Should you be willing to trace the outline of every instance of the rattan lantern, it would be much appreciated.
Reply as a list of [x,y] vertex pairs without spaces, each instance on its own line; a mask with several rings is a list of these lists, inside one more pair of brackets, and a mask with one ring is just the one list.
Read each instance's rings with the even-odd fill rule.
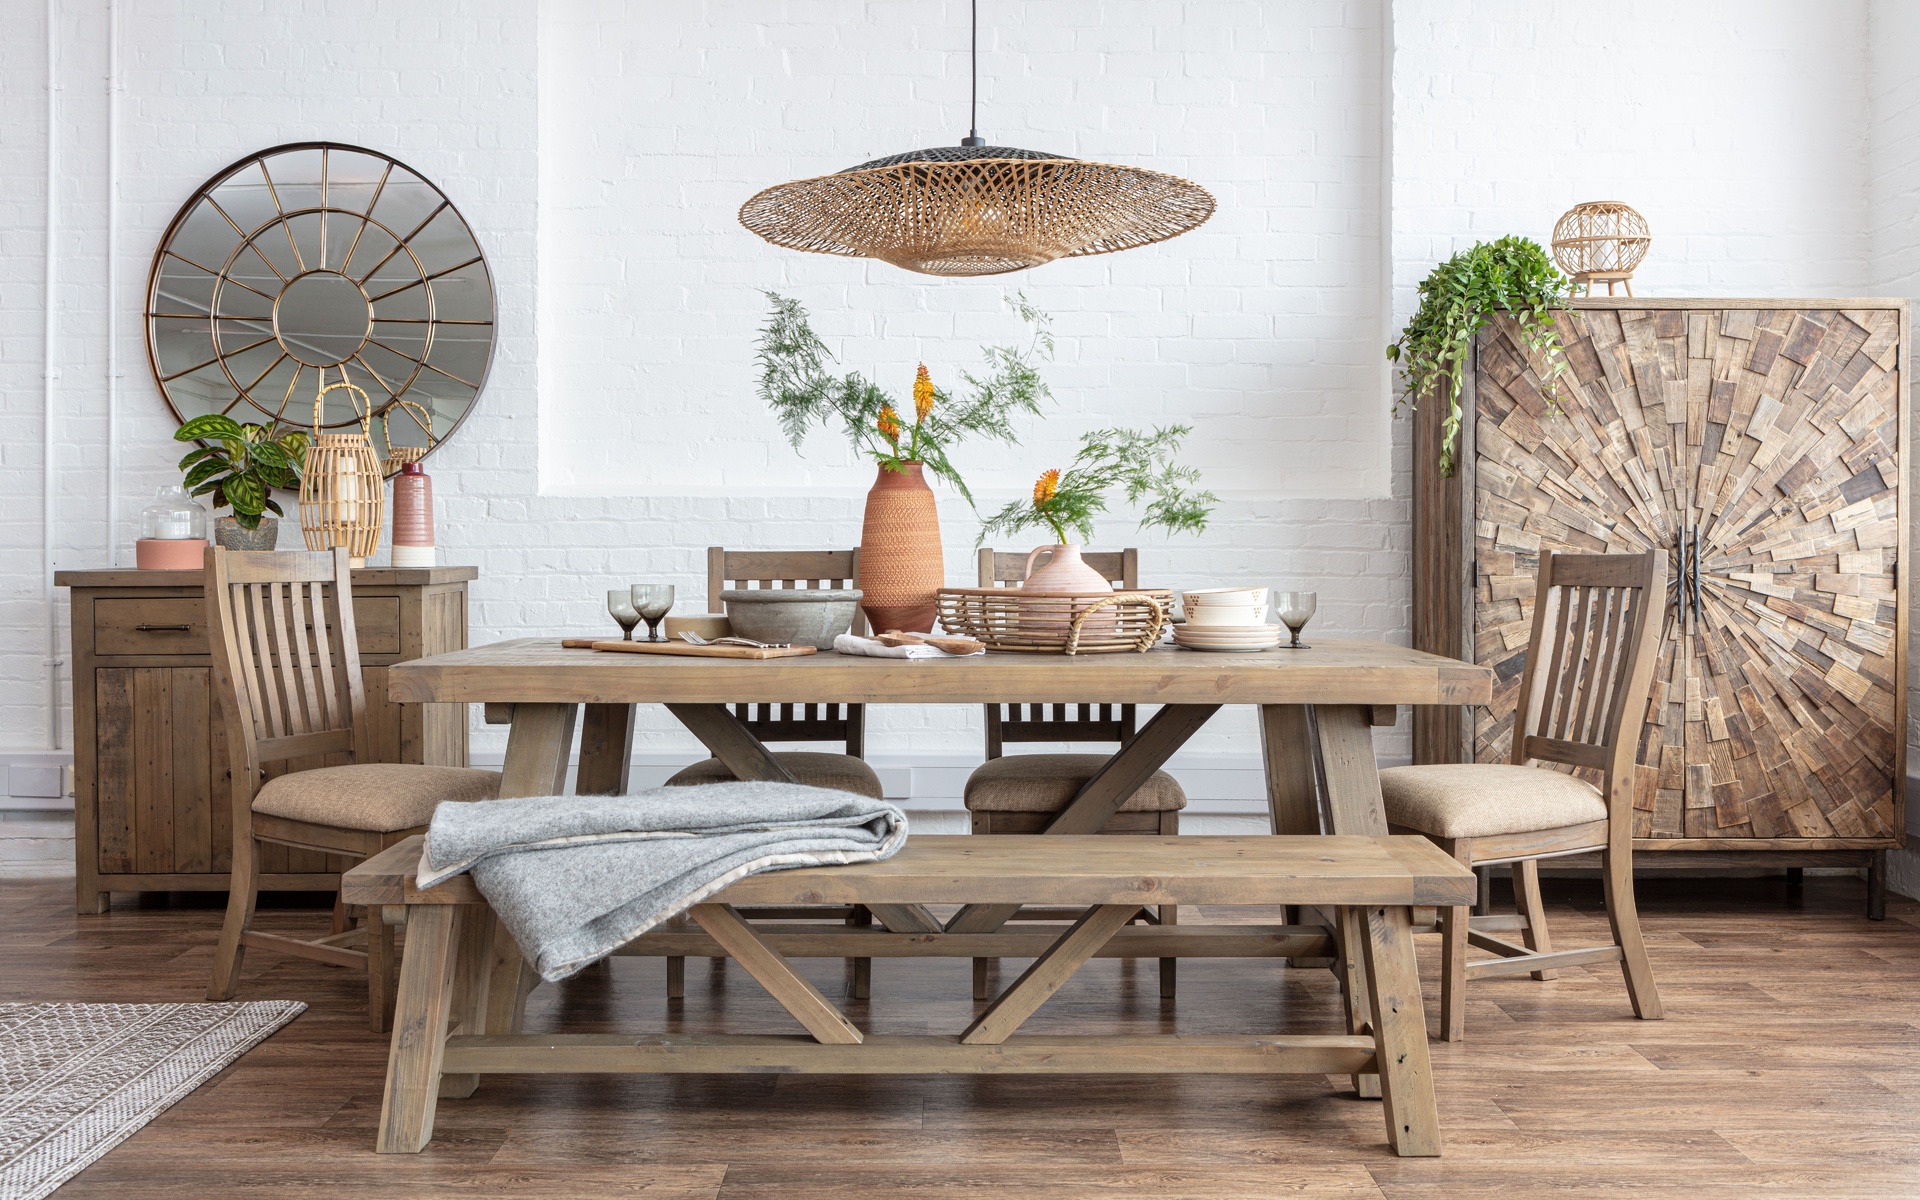
[[962,144],[889,155],[833,174],[772,186],[751,197],[738,212],[742,225],[776,246],[808,252],[879,259],[911,271],[940,276],[983,276],[1027,269],[1064,257],[1102,254],[1160,242],[1199,226],[1213,214],[1215,201],[1204,188],[1181,178],[1141,168],[1080,160],[1053,154],[987,144],[977,131],[977,13],[974,40],[975,120]]
[[[384,483],[380,464],[369,441],[371,401],[358,386],[343,382],[323,386],[316,395],[314,418],[315,433],[304,458],[298,508],[301,529],[308,549],[316,551],[346,547],[353,567],[361,567],[378,546],[384,519]],[[342,387],[359,396],[364,412],[362,433],[320,433],[324,395]]]
[[1633,296],[1630,280],[1635,269],[1644,258],[1650,245],[1650,229],[1644,217],[1631,207],[1618,201],[1582,202],[1560,217],[1556,224],[1551,241],[1553,255],[1560,268],[1570,276],[1577,287],[1590,293],[1595,282],[1605,282],[1610,296],[1617,282],[1624,287],[1628,297]]

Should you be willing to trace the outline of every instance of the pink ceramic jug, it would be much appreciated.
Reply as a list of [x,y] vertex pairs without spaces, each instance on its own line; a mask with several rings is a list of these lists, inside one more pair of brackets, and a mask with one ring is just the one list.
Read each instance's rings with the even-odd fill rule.
[[[1114,589],[1104,575],[1084,562],[1080,544],[1039,546],[1030,551],[1026,561],[1024,587],[1030,590],[1052,592],[1109,593]],[[1035,560],[1044,553],[1051,556],[1036,569]]]

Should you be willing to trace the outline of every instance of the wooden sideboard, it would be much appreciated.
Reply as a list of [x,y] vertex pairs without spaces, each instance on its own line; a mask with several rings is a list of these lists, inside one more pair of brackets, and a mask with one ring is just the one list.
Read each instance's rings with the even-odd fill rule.
[[1899,568],[1910,528],[1906,481],[1909,314],[1906,300],[1662,299],[1578,298],[1558,321],[1569,364],[1557,403],[1549,399],[1516,327],[1502,318],[1480,331],[1466,381],[1457,476],[1443,479],[1436,470],[1442,403],[1423,404],[1415,428],[1414,646],[1494,667],[1499,680],[1491,706],[1416,710],[1415,761],[1505,761],[1527,642],[1538,559],[1547,552],[1616,553],[1658,549],[1670,562],[1664,635],[1634,781],[1636,850],[1698,865],[1867,866],[1872,912],[1880,912],[1886,851],[1902,844],[1905,828],[1907,582]]
[[[225,728],[212,697],[209,646],[201,571],[79,570],[56,573],[56,585],[71,588],[75,788],[77,907],[82,914],[103,912],[113,891],[226,890],[230,865],[231,810]],[[465,766],[468,754],[466,705],[398,705],[388,699],[387,670],[394,663],[463,648],[467,645],[467,584],[478,572],[469,566],[409,569],[372,568],[353,571],[354,602],[374,761]],[[279,846],[263,848],[263,889],[332,890],[346,861]],[[299,761],[269,765],[269,774],[325,764]]]

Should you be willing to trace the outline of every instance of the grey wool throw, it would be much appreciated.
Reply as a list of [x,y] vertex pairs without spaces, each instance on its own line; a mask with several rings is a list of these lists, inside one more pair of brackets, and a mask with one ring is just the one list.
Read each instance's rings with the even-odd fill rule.
[[544,796],[439,805],[431,822],[418,874],[422,888],[467,871],[543,978],[552,982],[572,975],[633,938],[748,875],[778,869],[875,861],[895,855],[908,837],[905,815],[891,804],[848,792],[774,782],[733,782],[699,786],[662,788],[624,796]]

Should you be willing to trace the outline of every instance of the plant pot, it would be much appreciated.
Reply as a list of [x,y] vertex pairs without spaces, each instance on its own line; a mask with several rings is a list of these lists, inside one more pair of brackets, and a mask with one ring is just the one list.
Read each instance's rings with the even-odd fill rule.
[[921,462],[907,462],[896,472],[882,466],[866,501],[855,586],[863,592],[862,608],[873,631],[931,632],[936,616],[936,592],[944,582],[944,569],[935,498],[925,480]]
[[216,545],[229,550],[244,551],[271,551],[277,548],[279,529],[279,519],[264,515],[255,529],[249,530],[240,525],[236,518],[231,516],[221,516],[216,519],[214,531]]

